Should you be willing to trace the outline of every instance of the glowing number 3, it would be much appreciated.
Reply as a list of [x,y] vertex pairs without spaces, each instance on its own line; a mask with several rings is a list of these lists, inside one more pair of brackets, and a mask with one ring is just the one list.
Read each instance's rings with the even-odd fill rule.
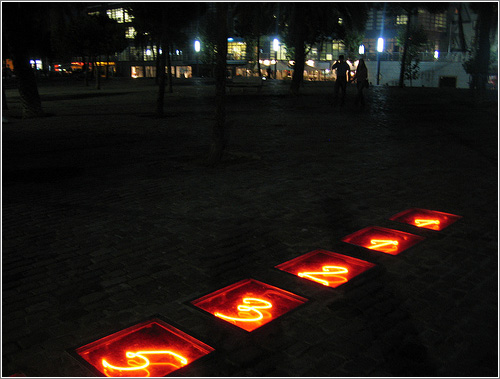
[[221,318],[234,321],[251,322],[259,321],[264,317],[262,313],[258,309],[268,309],[272,307],[272,303],[258,298],[243,298],[243,304],[237,305],[237,310],[240,312],[249,312],[254,311],[257,315],[254,317],[246,317],[242,318],[232,317],[222,314],[218,312],[215,312],[214,315]]
[[321,279],[314,277],[319,275],[326,276],[335,276],[343,282],[347,282],[347,278],[338,275],[347,273],[348,269],[344,267],[338,266],[322,266],[322,272],[299,272],[297,276],[307,278],[320,283],[328,287],[330,283],[326,280]]
[[170,351],[141,351],[137,352],[126,352],[126,357],[131,359],[138,357],[144,360],[144,364],[139,366],[125,367],[120,367],[112,365],[104,359],[102,360],[102,364],[104,368],[109,368],[117,370],[125,371],[138,370],[143,369],[149,366],[151,362],[142,354],[158,354],[171,355],[179,360],[184,366],[188,362],[186,358],[178,354],[174,353]]

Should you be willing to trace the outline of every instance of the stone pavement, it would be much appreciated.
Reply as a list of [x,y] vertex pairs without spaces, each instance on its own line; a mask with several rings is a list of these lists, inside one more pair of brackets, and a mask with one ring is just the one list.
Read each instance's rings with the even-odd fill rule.
[[[165,100],[166,118],[151,117],[155,106],[155,87],[151,81],[120,80],[105,82],[101,91],[76,83],[45,84],[40,87],[44,110],[53,116],[41,119],[21,120],[16,90],[6,89],[10,109],[3,114],[10,120],[2,125],[3,172],[2,183],[2,375],[61,377],[90,376],[94,373],[72,356],[73,349],[156,315],[216,349],[214,353],[171,374],[175,376],[452,376],[498,376],[498,125],[496,92],[487,101],[475,101],[466,90],[374,87],[368,90],[368,108],[360,112],[351,107],[355,88],[349,88],[347,108],[340,110],[330,107],[332,83],[305,83],[299,97],[289,97],[286,84],[269,82],[260,94],[250,89],[229,93],[227,106],[230,143],[223,161],[217,168],[204,167],[214,115],[213,86],[199,81],[178,84]],[[249,334],[187,304],[192,300],[245,278],[253,278],[308,298],[309,302]],[[276,265],[318,248],[374,262],[377,268],[337,288],[327,288],[275,269]],[[343,237],[373,224],[425,236],[425,240],[395,257],[342,242]],[[461,215],[462,219],[440,232],[420,229],[388,220],[394,214],[414,206]]]

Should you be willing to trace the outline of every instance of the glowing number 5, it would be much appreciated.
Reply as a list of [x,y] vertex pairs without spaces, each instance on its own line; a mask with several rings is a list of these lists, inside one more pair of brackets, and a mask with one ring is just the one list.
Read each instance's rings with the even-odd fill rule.
[[252,311],[256,313],[255,317],[232,317],[216,312],[213,314],[216,316],[228,320],[234,321],[249,322],[253,322],[261,320],[264,316],[258,309],[268,309],[272,307],[272,303],[258,298],[243,298],[243,304],[237,305],[237,310],[240,312],[252,312]]
[[102,358],[102,364],[104,368],[110,368],[115,370],[126,371],[139,370],[148,367],[150,363],[149,359],[144,356],[144,353],[148,355],[153,354],[170,355],[178,359],[184,366],[188,362],[186,358],[178,354],[174,353],[170,351],[146,351],[130,352],[126,352],[126,357],[130,359],[135,357],[141,358],[144,362],[143,364],[138,366],[124,367],[120,367],[112,365]]

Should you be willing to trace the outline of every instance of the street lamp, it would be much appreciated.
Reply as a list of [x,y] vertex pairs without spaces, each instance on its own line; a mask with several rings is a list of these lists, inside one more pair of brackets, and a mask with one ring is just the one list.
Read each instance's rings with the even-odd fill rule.
[[276,38],[274,38],[273,43],[273,49],[275,52],[275,62],[274,79],[278,78],[277,77],[277,69],[278,53],[280,45],[279,40]]
[[380,81],[380,54],[383,52],[384,48],[384,39],[381,37],[379,37],[377,43],[377,85],[379,85]]
[[359,55],[364,55],[365,51],[365,47],[364,45],[360,45],[358,51]]
[[199,53],[201,49],[201,44],[199,40],[195,40],[194,43],[194,47],[196,58],[196,76],[199,77],[199,68],[198,61]]

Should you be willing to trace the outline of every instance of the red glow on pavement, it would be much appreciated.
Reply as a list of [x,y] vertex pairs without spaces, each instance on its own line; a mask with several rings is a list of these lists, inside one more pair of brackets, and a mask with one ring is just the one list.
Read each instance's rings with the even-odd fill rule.
[[281,289],[253,279],[245,279],[207,295],[192,302],[192,304],[206,311],[223,320],[231,323],[249,332],[250,332],[286,313],[300,305],[306,303],[307,299]]
[[275,267],[281,270],[292,274],[321,284],[333,288],[337,287],[345,283],[362,273],[375,266],[375,264],[329,251],[323,250],[314,250]]
[[343,238],[342,241],[369,249],[392,255],[396,255],[407,249],[417,243],[425,239],[423,237],[391,229],[381,228],[383,227],[370,226]]
[[103,374],[110,377],[157,377],[164,376],[192,362],[213,351],[213,348],[160,320],[155,319],[134,326],[115,333],[79,348],[76,351],[82,358]]
[[417,208],[412,208],[399,213],[391,217],[390,220],[408,224],[423,228],[439,231],[454,223],[462,217],[460,216],[447,213],[423,209]]

